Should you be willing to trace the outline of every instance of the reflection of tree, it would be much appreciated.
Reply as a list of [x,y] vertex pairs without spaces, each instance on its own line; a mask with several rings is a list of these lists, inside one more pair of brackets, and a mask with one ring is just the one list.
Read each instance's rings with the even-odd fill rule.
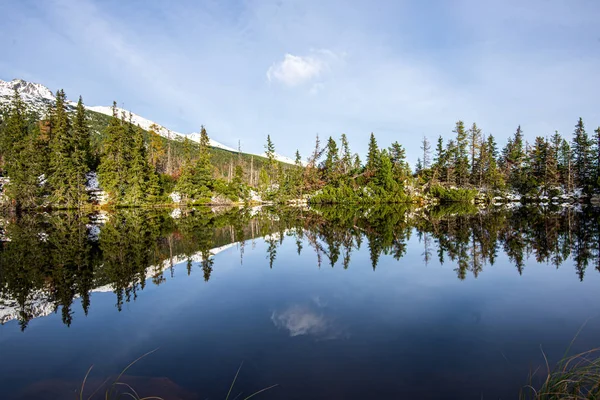
[[305,247],[315,251],[319,268],[323,261],[332,267],[341,264],[344,269],[350,268],[352,256],[366,240],[372,269],[376,268],[382,258],[391,256],[398,261],[407,253],[407,244],[414,232],[422,239],[424,264],[431,262],[432,254],[436,254],[441,264],[450,263],[461,281],[471,275],[476,278],[497,260],[499,249],[503,252],[522,275],[528,258],[559,267],[571,258],[578,276],[582,281],[590,264],[600,271],[600,214],[589,207],[581,211],[535,207],[520,208],[515,211],[482,211],[462,206],[416,211],[404,207],[379,205],[366,207],[336,207],[308,210],[294,208],[266,209],[254,214],[247,210],[232,209],[212,211],[206,208],[183,211],[181,218],[173,219],[168,213],[154,210],[120,210],[110,215],[97,236],[90,233],[99,228],[91,225],[88,216],[66,213],[24,215],[8,221],[1,231],[7,240],[0,242],[0,296],[16,303],[15,309],[22,329],[26,328],[29,320],[42,313],[35,304],[48,304],[50,312],[60,310],[63,322],[68,325],[73,323],[73,300],[79,296],[84,313],[88,312],[90,305],[90,291],[101,286],[108,286],[115,293],[117,309],[121,309],[124,303],[133,300],[149,281],[157,286],[167,281],[164,270],[169,269],[172,277],[174,263],[185,262],[189,274],[200,268],[205,281],[209,280],[216,267],[211,250],[236,241],[242,258],[245,240],[265,237],[268,263],[272,268],[279,248],[288,237],[292,239],[299,255]]
[[319,259],[325,255],[335,262],[341,253],[343,260],[343,268],[349,268],[352,249],[359,248],[363,239],[367,240],[371,265],[375,269],[382,255],[392,255],[398,260],[404,256],[411,231],[416,228],[417,234],[425,249],[422,254],[425,265],[430,262],[434,246],[440,263],[451,262],[459,279],[466,279],[469,273],[476,277],[484,270],[486,265],[493,265],[497,259],[498,249],[502,249],[519,273],[523,273],[527,259],[531,256],[539,263],[550,263],[558,267],[571,256],[579,279],[583,279],[586,268],[593,261],[600,272],[600,231],[599,214],[589,208],[581,212],[565,209],[550,209],[542,207],[522,207],[513,212],[507,211],[481,211],[465,205],[452,205],[448,207],[432,209],[425,213],[414,213],[404,208],[387,206],[346,208],[340,207],[318,209],[316,214],[304,220],[304,234]]
[[[2,234],[7,240],[0,242],[0,297],[16,303],[19,323],[24,330],[30,319],[47,313],[45,308],[61,312],[63,322],[69,326],[73,321],[72,305],[75,298],[80,297],[83,310],[87,315],[90,305],[90,293],[95,288],[108,285],[115,294],[117,308],[121,310],[124,303],[133,300],[149,281],[157,285],[165,283],[164,269],[170,269],[173,277],[173,266],[176,260],[186,259],[191,274],[194,257],[201,256],[200,266],[205,280],[209,279],[214,267],[214,261],[210,249],[259,235],[263,232],[284,231],[284,225],[273,222],[272,215],[259,215],[252,219],[248,211],[199,209],[187,212],[182,218],[174,221],[166,211],[127,209],[114,212],[103,225],[92,226],[87,216],[64,212],[60,213],[29,215],[25,214],[2,227]],[[101,230],[97,236],[90,233],[95,229]]]

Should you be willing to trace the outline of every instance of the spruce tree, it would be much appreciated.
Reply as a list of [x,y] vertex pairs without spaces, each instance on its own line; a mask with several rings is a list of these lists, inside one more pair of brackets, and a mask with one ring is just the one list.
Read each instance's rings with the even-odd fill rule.
[[[155,124],[152,124],[148,132],[149,138],[148,154],[150,162],[155,170],[158,172],[165,172],[164,165],[165,148],[164,144],[163,139],[158,133],[159,126]],[[189,140],[187,136],[185,140]],[[191,149],[190,152],[191,155]]]
[[113,102],[113,115],[108,125],[105,130],[105,136],[99,168],[98,169],[100,186],[108,194],[110,202],[118,202],[122,200],[128,186],[128,171],[131,154],[131,148],[129,139],[127,138],[123,118],[119,119],[116,102]]
[[561,182],[565,188],[567,192],[571,192],[574,188],[573,165],[573,156],[571,148],[569,143],[566,139],[562,139],[560,148],[559,165],[559,171],[561,178]]
[[15,90],[5,118],[2,122],[2,135],[0,141],[1,149],[4,161],[4,173],[10,180],[5,188],[5,193],[19,213],[21,209],[39,206],[42,191],[39,178],[40,168],[40,162],[32,162],[38,154],[39,132],[30,132],[28,120],[29,112],[16,88]]
[[[81,205],[85,192],[85,172],[83,172],[83,178],[80,178],[76,160],[73,156],[75,152],[76,142],[70,119],[66,107],[66,96],[63,90],[59,90],[56,94],[56,103],[54,116],[52,136],[50,142],[50,159],[49,172],[47,178],[51,193],[51,201],[57,205],[71,207]],[[84,186],[82,191],[80,186]]]
[[441,135],[437,139],[436,150],[435,155],[433,161],[433,175],[432,180],[435,181],[439,179],[443,181],[445,180],[445,171],[447,168],[447,154],[444,148],[443,139]]
[[380,152],[378,147],[377,142],[373,133],[371,133],[368,148],[366,167],[366,171],[369,176],[373,176],[379,168],[380,158]]
[[303,192],[303,168],[301,156],[299,150],[296,150],[294,167],[291,174],[291,184],[293,195],[301,197]]
[[[476,123],[474,122],[468,132],[469,138],[470,155],[471,159],[470,161],[471,165],[471,183],[474,184],[478,183],[481,176],[481,166],[478,171],[478,165],[482,163],[478,163],[476,159],[476,155],[480,152],[482,145],[482,138],[481,129],[478,128]],[[485,152],[485,148],[483,151]]]
[[325,159],[322,165],[323,176],[326,183],[331,183],[336,184],[339,176],[339,156],[337,144],[333,138],[329,137],[325,150]]
[[406,160],[406,152],[402,145],[396,141],[392,143],[392,144],[388,150],[389,157],[392,164],[392,169],[394,177],[396,181],[401,182],[405,180],[410,174],[410,169],[408,164]]
[[496,143],[493,135],[489,135],[485,144],[487,157],[485,166],[484,179],[484,183],[489,187],[493,189],[502,189],[504,186],[504,181],[501,173],[498,167],[497,162],[498,155]]
[[268,173],[271,181],[274,181],[276,177],[277,166],[277,162],[275,158],[275,148],[269,134],[267,137],[267,142],[265,146],[265,154],[268,160]]
[[346,135],[342,134],[340,139],[341,147],[341,173],[345,175],[349,174],[352,169],[352,155],[349,147],[349,143]]
[[155,191],[157,187],[151,187],[151,183],[155,184],[152,177],[154,171],[147,159],[146,149],[141,128],[139,126],[134,127],[131,121],[131,115],[130,113],[129,124],[132,128],[133,143],[131,157],[128,170],[128,187],[125,196],[125,201],[131,204],[142,204],[149,201],[153,197],[157,195]]
[[523,169],[523,163],[525,160],[525,152],[523,140],[523,133],[519,124],[513,138],[508,141],[507,145],[503,151],[504,164],[506,173],[507,181],[513,189],[520,190],[523,183],[526,178]]
[[395,186],[395,182],[393,178],[392,163],[388,155],[384,150],[380,157],[380,166],[376,173],[375,177],[375,181],[378,186],[385,190],[389,192],[393,190]]
[[304,170],[303,178],[304,184],[303,186],[310,190],[315,190],[321,187],[322,183],[319,176],[318,164],[324,150],[321,146],[319,135],[317,133],[316,137],[314,150],[308,160],[307,166]]
[[206,129],[202,125],[201,130],[199,148],[199,158],[194,162],[190,161],[184,165],[181,175],[176,185],[175,190],[179,192],[185,202],[192,202],[210,197],[212,188],[214,184],[212,176],[212,167],[210,153],[210,141]]
[[586,132],[582,118],[579,119],[575,127],[573,142],[572,147],[574,162],[573,164],[574,168],[574,173],[577,185],[579,187],[587,190],[591,180],[592,170],[590,161],[591,157],[591,148],[592,144]]
[[456,184],[463,186],[467,184],[470,173],[468,153],[467,146],[468,148],[468,140],[467,133],[465,129],[463,121],[459,120],[456,124],[454,131],[453,131],[456,135],[456,149],[455,170]]
[[78,205],[80,206],[86,203],[90,199],[86,191],[87,175],[91,168],[93,162],[91,153],[90,136],[90,129],[81,96],[80,95],[77,105],[72,127],[74,148],[71,156],[74,170],[74,176],[75,182],[73,186]]

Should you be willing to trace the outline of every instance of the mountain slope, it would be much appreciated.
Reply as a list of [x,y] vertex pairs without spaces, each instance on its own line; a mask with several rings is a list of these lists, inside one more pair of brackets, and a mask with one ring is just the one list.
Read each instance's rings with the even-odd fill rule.
[[[43,114],[48,106],[55,102],[55,97],[51,90],[43,85],[26,81],[19,79],[15,79],[11,81],[6,81],[0,80],[0,105],[10,103],[15,87],[19,92],[23,99],[33,111]],[[200,134],[195,132],[188,134],[177,132],[169,129],[149,119],[143,117],[131,112],[132,121],[135,125],[139,125],[143,129],[148,131],[153,124],[158,127],[156,130],[159,135],[172,140],[182,141],[186,138],[197,143],[199,142]],[[85,106],[88,110],[104,115],[113,116],[112,107],[108,106]],[[211,147],[231,152],[238,152],[233,148],[225,145],[211,138],[210,143]],[[295,164],[293,159],[277,154],[274,156],[278,161],[289,164]],[[119,115],[123,112],[128,116],[130,111],[121,108],[117,108]],[[74,109],[76,104],[75,102],[69,102],[68,107]],[[265,157],[265,153],[259,154],[250,154]]]

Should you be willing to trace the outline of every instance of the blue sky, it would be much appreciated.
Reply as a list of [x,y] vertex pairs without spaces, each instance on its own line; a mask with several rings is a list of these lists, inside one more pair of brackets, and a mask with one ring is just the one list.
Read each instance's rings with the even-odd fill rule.
[[425,134],[432,142],[440,135],[450,139],[455,120],[476,121],[486,134],[493,133],[501,144],[521,124],[529,140],[558,130],[570,136],[577,118],[582,116],[590,132],[600,124],[600,3],[596,0],[437,0],[425,1],[269,0],[141,1],[45,0],[0,0],[0,41],[0,79],[20,78],[42,83],[54,90],[62,87],[72,100],[81,94],[88,105],[110,105],[113,100],[139,114],[180,132],[197,131],[203,123],[212,138],[235,148],[240,139],[243,151],[260,152],[269,133],[279,153],[292,156],[297,148],[306,158],[313,145],[316,132],[323,138],[347,133],[353,151],[365,154],[369,132],[374,132],[381,147],[397,140],[407,148],[411,163],[418,157],[420,140]]

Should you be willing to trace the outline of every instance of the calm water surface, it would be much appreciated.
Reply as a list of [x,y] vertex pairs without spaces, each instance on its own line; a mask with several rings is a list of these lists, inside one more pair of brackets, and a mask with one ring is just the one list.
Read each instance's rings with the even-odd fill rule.
[[588,322],[573,346],[572,352],[600,346],[599,214],[592,210],[550,210],[538,208],[491,212],[455,209],[419,212],[398,208],[376,208],[356,210],[197,210],[180,213],[125,211],[107,216],[39,215],[3,219],[0,263],[0,399],[74,399],[89,367],[94,365],[86,384],[86,399],[106,378],[113,377],[142,354],[158,349],[129,368],[124,379],[142,395],[157,395],[169,399],[224,399],[238,367],[244,362],[231,397],[279,384],[256,399],[354,399],[377,398],[514,399],[528,380],[528,373],[543,364],[542,348],[552,363],[558,360],[583,323]]

